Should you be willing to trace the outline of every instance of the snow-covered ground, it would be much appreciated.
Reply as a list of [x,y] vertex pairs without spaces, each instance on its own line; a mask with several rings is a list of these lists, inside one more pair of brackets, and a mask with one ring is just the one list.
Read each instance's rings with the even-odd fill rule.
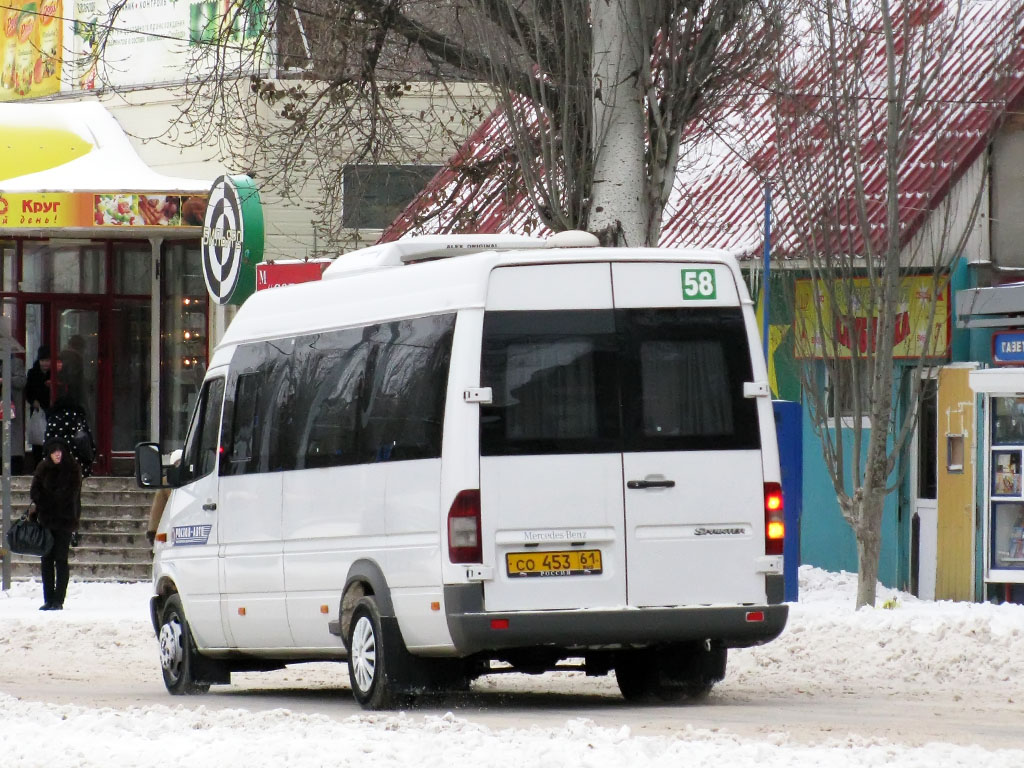
[[[937,700],[996,708],[1010,725],[1010,737],[994,740],[958,729],[956,704],[931,741],[875,736],[850,736],[837,727],[835,736],[809,740],[769,730],[758,739],[722,728],[698,728],[685,722],[703,705],[690,705],[651,731],[638,726],[644,715],[618,727],[594,721],[583,706],[555,726],[491,727],[456,710],[362,713],[338,717],[318,713],[314,706],[277,709],[252,708],[253,699],[270,696],[275,687],[337,691],[346,676],[338,665],[309,665],[245,679],[260,681],[254,694],[224,703],[224,697],[158,698],[138,704],[118,689],[156,691],[159,684],[155,642],[148,619],[149,584],[72,584],[64,612],[39,612],[40,585],[22,582],[0,595],[0,764],[6,768],[85,766],[283,766],[294,767],[371,765],[375,768],[470,766],[628,768],[652,766],[977,766],[1024,765],[1024,606],[921,601],[880,587],[878,604],[892,600],[895,607],[853,612],[855,577],[802,567],[800,601],[792,606],[788,628],[780,639],[761,648],[732,651],[726,680],[715,689],[708,706],[746,705],[771,693],[827,706],[837,701],[892,699],[901,707]],[[475,684],[478,691],[577,693],[587,701],[618,696],[613,678],[586,678],[578,673],[560,672],[537,677],[512,675],[484,678]],[[82,691],[71,699],[49,694],[64,688]],[[110,706],[90,706],[89,690],[102,702],[117,701]]]

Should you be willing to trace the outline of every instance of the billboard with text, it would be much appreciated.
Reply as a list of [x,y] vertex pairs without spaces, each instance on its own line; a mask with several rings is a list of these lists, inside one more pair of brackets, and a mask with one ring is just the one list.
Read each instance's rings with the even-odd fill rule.
[[265,0],[9,0],[0,6],[0,101],[38,98],[61,92],[177,83],[190,76],[213,71],[215,67],[245,74],[270,68],[269,47],[265,40],[268,20]]

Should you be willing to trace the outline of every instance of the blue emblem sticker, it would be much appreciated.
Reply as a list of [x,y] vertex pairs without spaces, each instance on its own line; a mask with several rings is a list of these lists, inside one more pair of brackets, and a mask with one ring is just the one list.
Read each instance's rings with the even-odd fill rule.
[[205,545],[207,542],[212,529],[212,524],[197,525],[177,526],[173,528],[174,540],[174,546],[197,545]]

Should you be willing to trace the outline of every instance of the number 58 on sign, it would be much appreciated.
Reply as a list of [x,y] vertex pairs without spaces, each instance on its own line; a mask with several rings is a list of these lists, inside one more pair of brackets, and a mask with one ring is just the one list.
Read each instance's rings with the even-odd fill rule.
[[715,300],[717,292],[714,269],[682,269],[681,273],[683,298],[687,300]]

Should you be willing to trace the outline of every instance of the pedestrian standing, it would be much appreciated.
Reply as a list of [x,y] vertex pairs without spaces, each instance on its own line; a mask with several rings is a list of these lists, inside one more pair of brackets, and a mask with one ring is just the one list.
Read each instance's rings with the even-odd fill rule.
[[[27,381],[24,360],[18,356],[11,356],[11,407],[10,411],[11,427],[10,435],[11,439],[11,474],[16,475],[24,474],[25,434],[26,414],[22,400]],[[3,380],[3,371],[0,369],[0,387]]]
[[49,553],[41,558],[41,575],[43,586],[44,603],[39,610],[62,610],[70,577],[68,559],[73,534],[77,531],[80,518],[81,471],[64,441],[57,439],[48,441],[44,447],[44,457],[34,472],[30,493],[34,508],[30,515],[53,534],[53,545]]
[[36,360],[28,372],[23,395],[26,407],[29,411],[29,422],[41,420],[42,429],[38,429],[38,424],[34,428],[31,423],[28,430],[28,441],[32,447],[32,464],[29,471],[42,460],[45,441],[46,413],[50,404],[50,390],[51,364],[50,349],[48,345],[42,345],[38,348]]

